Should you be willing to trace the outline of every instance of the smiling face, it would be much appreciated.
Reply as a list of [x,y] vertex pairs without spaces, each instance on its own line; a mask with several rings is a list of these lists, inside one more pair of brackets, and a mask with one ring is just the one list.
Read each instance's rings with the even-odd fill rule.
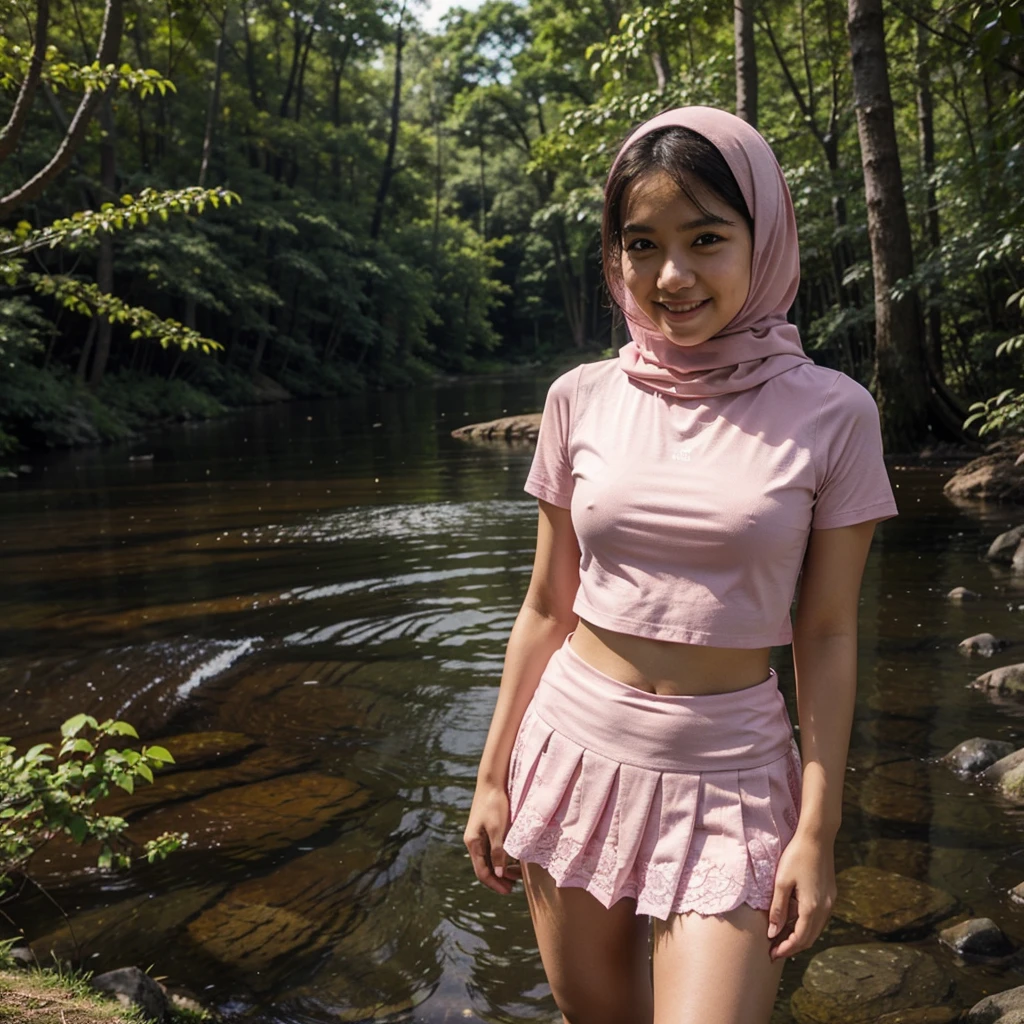
[[645,314],[672,343],[681,347],[698,346],[726,327],[739,314],[749,292],[753,239],[744,217],[697,181],[690,185],[701,206],[685,195],[666,172],[656,171],[632,181],[624,196],[621,232],[621,267],[623,283]]

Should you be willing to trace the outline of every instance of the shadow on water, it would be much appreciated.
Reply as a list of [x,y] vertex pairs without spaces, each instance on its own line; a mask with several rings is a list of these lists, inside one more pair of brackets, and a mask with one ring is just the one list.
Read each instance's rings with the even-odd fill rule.
[[[531,449],[472,447],[449,439],[452,426],[541,406],[544,381],[515,380],[257,410],[225,421],[170,430],[138,446],[54,455],[30,478],[0,492],[5,529],[0,540],[0,690],[5,727],[20,743],[44,739],[75,710],[124,717],[172,749],[179,761],[155,786],[112,802],[140,841],[172,828],[190,832],[189,848],[164,863],[122,876],[99,874],[88,852],[52,843],[34,869],[66,910],[90,969],[150,963],[214,1001],[230,1019],[266,1023],[372,1020],[534,1022],[555,1019],[520,893],[504,901],[474,883],[459,842],[507,636],[527,581],[535,524],[534,504],[521,490]],[[965,909],[994,918],[1017,943],[1024,943],[1024,913],[1008,900],[1005,889],[1024,879],[1024,821],[990,789],[958,778],[934,760],[966,737],[982,735],[1023,744],[1024,704],[996,703],[965,684],[992,663],[959,655],[956,642],[983,629],[1011,639],[1020,635],[1024,589],[979,556],[990,538],[1015,521],[1012,509],[955,507],[942,498],[940,471],[896,469],[893,473],[903,516],[881,527],[865,578],[861,619],[861,682],[837,866],[867,864],[900,871],[953,892]],[[38,951],[74,955],[75,944],[53,904],[34,896],[15,908]],[[957,967],[931,936],[916,940],[955,976],[963,1002],[1023,981],[1010,970]],[[773,1024],[791,1022],[788,1000],[810,956],[788,967]],[[870,934],[835,921],[821,945],[870,939]],[[942,596],[956,584],[983,592],[982,602],[954,606]],[[781,650],[776,660],[785,690],[792,696],[792,673]],[[997,664],[1024,658],[1011,647]],[[129,462],[141,450],[153,460]]]

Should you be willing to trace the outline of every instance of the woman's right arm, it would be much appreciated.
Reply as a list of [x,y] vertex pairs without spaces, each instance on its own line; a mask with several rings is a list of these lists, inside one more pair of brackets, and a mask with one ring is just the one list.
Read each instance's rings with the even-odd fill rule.
[[580,553],[569,510],[540,500],[537,543],[533,569],[526,597],[510,634],[497,701],[479,767],[474,797],[464,837],[478,880],[495,891],[506,895],[513,888],[503,844],[510,816],[506,786],[510,758],[518,728],[548,660],[578,623],[571,609],[578,589]]

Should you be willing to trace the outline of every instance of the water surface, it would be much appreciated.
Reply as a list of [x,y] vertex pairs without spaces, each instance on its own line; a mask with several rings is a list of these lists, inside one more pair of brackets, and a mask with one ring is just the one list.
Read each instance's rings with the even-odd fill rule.
[[[555,1020],[520,892],[505,900],[475,884],[460,839],[500,671],[503,646],[529,577],[536,505],[522,490],[531,449],[466,445],[447,436],[453,425],[539,408],[547,382],[521,378],[255,410],[221,421],[170,429],[135,445],[57,454],[38,461],[35,474],[0,490],[0,696],[3,730],[24,742],[46,739],[74,711],[123,717],[185,756],[180,770],[120,807],[141,839],[170,828],[189,830],[190,846],[161,865],[118,876],[100,874],[72,850],[55,844],[38,858],[36,871],[68,914],[91,969],[135,963],[186,982],[234,1020],[265,1024],[371,1020],[532,1022]],[[991,537],[1017,520],[1011,508],[952,505],[941,496],[942,470],[893,468],[902,517],[880,527],[865,577],[861,613],[861,674],[838,867],[867,863],[905,872],[954,892],[965,909],[993,917],[1018,943],[1024,942],[1024,914],[1005,895],[1024,875],[1022,815],[984,787],[958,779],[933,759],[974,734],[1022,743],[1024,704],[997,702],[965,686],[974,674],[1023,657],[1013,648],[989,662],[961,657],[956,642],[983,629],[1014,640],[1024,614],[1024,586],[980,557]],[[18,920],[40,947],[74,952],[66,925],[50,901],[29,896],[17,905]],[[918,941],[954,973],[964,1002],[1024,981],[1006,970],[957,967],[931,936]],[[789,1023],[788,998],[810,956],[789,965],[773,1024]],[[942,598],[956,584],[983,592],[985,600],[957,607]],[[819,947],[868,937],[835,922]],[[789,698],[793,679],[782,649],[774,660]]]

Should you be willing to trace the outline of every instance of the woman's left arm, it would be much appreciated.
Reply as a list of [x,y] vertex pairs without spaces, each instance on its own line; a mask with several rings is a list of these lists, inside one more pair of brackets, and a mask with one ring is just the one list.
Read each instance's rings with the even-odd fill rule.
[[776,875],[773,901],[769,914],[768,939],[776,939],[771,952],[772,959],[791,956],[808,947],[819,937],[828,920],[836,893],[833,846],[841,820],[844,780],[855,698],[857,654],[857,621],[861,580],[875,525],[874,521],[827,530],[812,530],[804,563],[795,617],[793,648],[803,773],[801,809],[796,834],[784,851]]

